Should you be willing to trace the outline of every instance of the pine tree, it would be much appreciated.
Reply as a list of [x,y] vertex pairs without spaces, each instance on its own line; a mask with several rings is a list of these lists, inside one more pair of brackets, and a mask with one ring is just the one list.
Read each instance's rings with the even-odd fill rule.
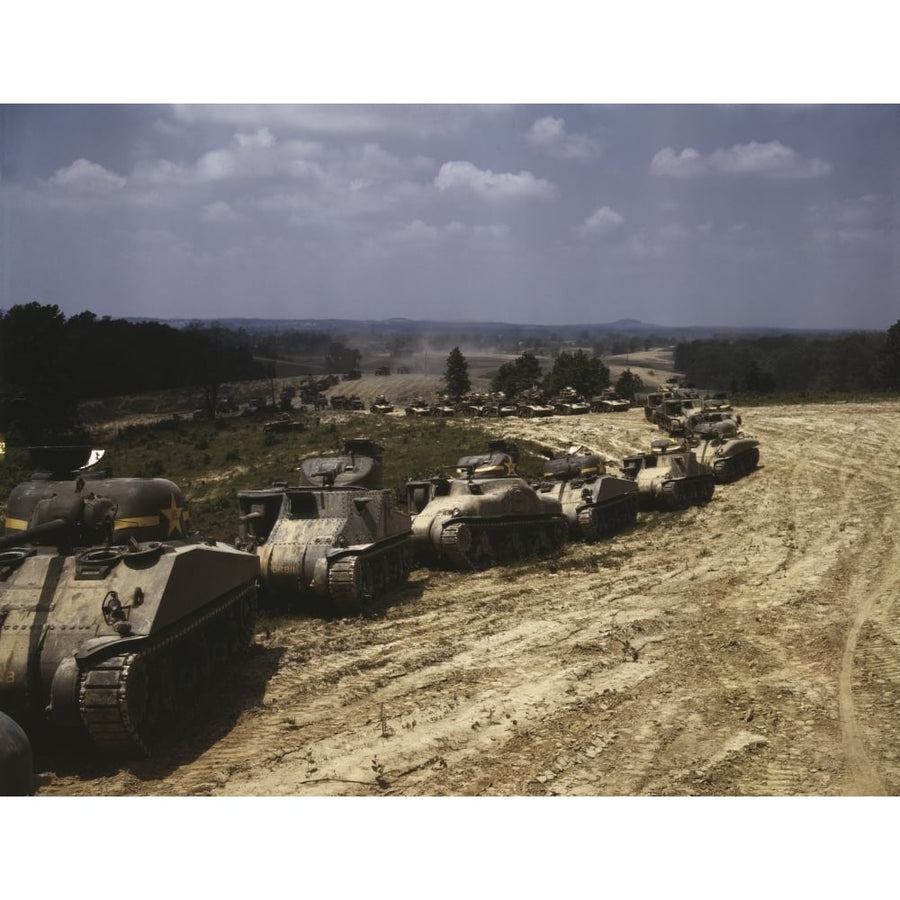
[[470,391],[471,385],[468,373],[468,363],[457,345],[452,349],[447,359],[445,381],[447,392],[451,397],[457,400]]

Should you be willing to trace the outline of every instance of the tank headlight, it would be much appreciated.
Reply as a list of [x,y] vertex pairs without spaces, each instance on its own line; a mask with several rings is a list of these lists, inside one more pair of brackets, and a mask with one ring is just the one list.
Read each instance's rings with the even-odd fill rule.
[[461,511],[458,507],[454,507],[451,512],[451,516],[453,517],[457,517],[461,515]]

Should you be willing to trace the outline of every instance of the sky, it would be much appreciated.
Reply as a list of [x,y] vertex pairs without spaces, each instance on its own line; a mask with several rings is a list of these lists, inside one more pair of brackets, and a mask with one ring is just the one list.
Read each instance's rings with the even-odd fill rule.
[[[98,315],[212,319],[237,317],[389,319],[594,324],[629,318],[655,324],[822,329],[885,329],[900,317],[900,104],[778,102],[583,102],[603,90],[572,90],[570,102],[494,102],[516,91],[473,91],[479,102],[244,102],[246,91],[230,89],[214,103],[145,103],[141,90],[101,103],[71,101],[56,83],[44,97],[0,103],[0,309],[31,301],[57,305],[68,316],[88,309]],[[364,78],[350,94],[367,99]]]

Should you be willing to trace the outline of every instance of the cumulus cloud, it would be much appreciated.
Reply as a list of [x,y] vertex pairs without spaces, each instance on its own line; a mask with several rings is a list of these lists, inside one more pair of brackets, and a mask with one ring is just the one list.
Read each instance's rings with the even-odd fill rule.
[[599,148],[595,141],[584,135],[567,132],[564,118],[546,116],[535,120],[526,135],[526,140],[535,148],[556,158],[582,160],[590,159],[598,154]]
[[270,125],[287,134],[312,134],[346,136],[393,134],[424,138],[460,132],[474,117],[495,114],[490,107],[452,106],[439,104],[354,106],[349,104],[319,105],[242,104],[236,105],[219,104],[215,105],[177,105],[172,108],[173,120],[180,126],[215,125],[242,128]]
[[202,221],[210,223],[233,223],[239,221],[240,218],[233,208],[227,203],[223,201],[215,201],[204,206],[200,213],[200,217]]
[[445,239],[467,238],[488,239],[501,239],[506,237],[510,231],[505,224],[483,225],[467,225],[455,220],[449,222],[444,225],[435,225],[429,224],[419,219],[415,219],[407,224],[387,233],[388,239],[395,242],[435,242]]
[[716,174],[733,175],[753,175],[771,178],[794,179],[814,178],[828,175],[831,171],[831,165],[821,159],[804,157],[778,141],[763,143],[753,141],[747,144],[733,146],[729,149],[719,148],[705,156],[690,146],[679,153],[669,146],[657,152],[651,160],[650,172],[654,175],[686,179]]
[[584,222],[578,230],[579,235],[584,238],[595,237],[605,237],[618,230],[624,222],[624,218],[620,213],[608,206],[603,206],[594,211]]
[[522,171],[517,174],[511,173],[495,173],[490,170],[481,170],[471,163],[464,161],[451,161],[443,164],[434,180],[435,186],[441,191],[453,189],[469,190],[479,196],[490,199],[497,198],[508,199],[548,199],[555,196],[556,190],[553,184],[543,179],[538,178],[528,171]]
[[98,194],[105,195],[119,190],[126,185],[127,179],[107,169],[100,165],[83,158],[79,158],[69,166],[58,170],[47,180],[47,184],[55,188],[61,188],[68,191],[86,194]]

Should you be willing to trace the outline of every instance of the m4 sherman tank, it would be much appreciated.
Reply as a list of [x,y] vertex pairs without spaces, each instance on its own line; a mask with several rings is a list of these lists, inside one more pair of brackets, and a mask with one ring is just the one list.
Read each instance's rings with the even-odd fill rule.
[[117,478],[84,470],[90,447],[33,448],[35,464],[48,469],[14,488],[7,501],[4,537],[0,538],[0,708],[41,739],[86,734],[97,751],[116,756],[146,755],[156,736],[200,688],[222,674],[237,653],[251,642],[256,622],[258,561],[255,555],[186,533],[188,515],[184,499],[176,484],[161,478]]
[[711,500],[714,492],[715,480],[710,468],[700,463],[693,452],[666,439],[651,442],[652,453],[627,456],[623,461],[623,471],[626,477],[633,479],[637,486],[640,507],[646,509],[652,508],[677,509],[706,504]]
[[240,548],[254,550],[259,555],[261,583],[265,599],[302,603],[342,615],[355,614],[395,586],[407,581],[411,563],[410,516],[395,509],[391,491],[382,488],[382,447],[366,437],[345,441],[339,455],[310,457],[300,462],[300,484],[294,488],[281,483],[265,489],[238,492],[241,520]]
[[569,524],[570,535],[591,542],[607,537],[635,523],[638,510],[638,488],[634,480],[608,475],[602,458],[582,447],[574,446],[565,455],[554,457],[551,452],[542,472],[544,480],[536,487],[540,493],[549,493],[560,501]]
[[456,477],[437,476],[428,480],[410,481],[406,486],[409,509],[413,514],[412,527],[414,551],[425,562],[445,562],[456,568],[483,568],[498,563],[506,563],[537,553],[550,553],[563,546],[567,538],[568,524],[559,500],[546,493],[539,493],[517,474],[518,448],[514,443],[503,440],[489,441],[488,454],[462,457],[456,464]]

